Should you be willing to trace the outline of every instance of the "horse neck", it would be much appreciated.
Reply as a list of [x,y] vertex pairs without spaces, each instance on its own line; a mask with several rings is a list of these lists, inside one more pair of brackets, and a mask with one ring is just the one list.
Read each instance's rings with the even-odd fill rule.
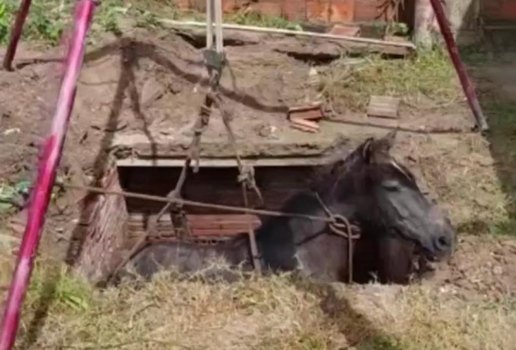
[[345,195],[333,200],[328,201],[328,204],[326,204],[331,213],[336,215],[340,215],[344,216],[347,220],[351,222],[356,221],[356,204],[351,196]]
[[356,157],[356,151],[344,161],[336,165],[339,171],[334,171],[333,176],[327,178],[323,178],[320,185],[318,193],[324,204],[329,208],[331,212],[345,216],[349,221],[354,220],[357,213],[357,207],[362,199],[358,193],[363,185],[361,183],[364,173],[364,169],[361,157]]
[[363,153],[364,143],[345,157],[341,154],[336,154],[332,157],[336,159],[323,168],[322,171],[317,178],[313,187],[316,192],[327,201],[335,197],[335,191],[339,191],[340,197],[347,196],[340,200],[349,200],[353,193],[347,194],[349,191],[353,192],[355,179],[363,169],[364,163]]

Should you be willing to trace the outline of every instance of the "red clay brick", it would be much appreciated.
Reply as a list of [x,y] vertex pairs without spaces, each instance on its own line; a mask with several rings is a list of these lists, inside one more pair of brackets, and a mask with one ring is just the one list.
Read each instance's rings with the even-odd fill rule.
[[330,22],[349,22],[353,21],[355,0],[327,0],[323,1],[313,0],[307,0],[307,16],[309,20],[314,20]]
[[[89,279],[93,282],[97,282],[105,278],[112,268],[114,264],[111,252],[118,250],[122,247],[128,218],[128,214],[124,197],[117,196],[100,195],[95,197],[87,206],[91,211],[90,218],[83,249],[79,257],[77,265],[80,271]],[[120,191],[121,189],[118,180],[118,174],[115,167],[109,171],[106,177],[108,179],[106,189]]]

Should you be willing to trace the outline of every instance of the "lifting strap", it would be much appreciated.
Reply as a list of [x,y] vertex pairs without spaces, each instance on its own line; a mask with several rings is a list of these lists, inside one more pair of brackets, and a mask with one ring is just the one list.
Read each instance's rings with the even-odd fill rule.
[[[247,189],[253,189],[263,205],[263,198],[254,178],[254,169],[250,166],[243,164],[240,156],[231,124],[233,116],[230,110],[226,108],[219,91],[219,85],[223,70],[227,64],[223,46],[222,13],[222,5],[221,0],[207,0],[206,6],[207,16],[207,25],[206,48],[203,53],[205,63],[209,76],[209,85],[203,104],[200,109],[198,117],[194,125],[194,133],[184,165],[175,187],[166,197],[176,199],[182,199],[181,193],[186,180],[188,170],[190,169],[192,160],[196,160],[193,170],[196,174],[199,170],[200,148],[201,137],[208,125],[213,105],[219,110],[228,135],[228,140],[234,151],[239,173],[237,181],[242,185],[244,205],[248,207]],[[134,248],[139,250],[138,246],[144,245],[148,237],[159,236],[157,226],[160,219],[168,210],[176,236],[183,237],[191,235],[186,218],[186,214],[181,203],[179,201],[172,203],[167,203],[160,211],[154,220],[149,223],[149,231]],[[261,271],[260,259],[253,229],[250,222],[248,232],[253,263],[256,270]]]

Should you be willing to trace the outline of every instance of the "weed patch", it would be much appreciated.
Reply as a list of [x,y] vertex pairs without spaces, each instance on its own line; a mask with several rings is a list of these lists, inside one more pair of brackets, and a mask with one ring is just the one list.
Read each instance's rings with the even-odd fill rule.
[[345,57],[327,67],[321,68],[321,78],[319,86],[319,90],[323,97],[330,101],[338,111],[348,109],[355,111],[364,111],[371,95],[387,95],[401,98],[404,103],[410,106],[418,106],[421,101],[435,105],[444,105],[452,103],[459,99],[462,93],[453,68],[446,54],[441,50],[435,50],[423,52],[409,59],[398,60],[386,59],[377,56],[365,58],[361,63],[350,65]]

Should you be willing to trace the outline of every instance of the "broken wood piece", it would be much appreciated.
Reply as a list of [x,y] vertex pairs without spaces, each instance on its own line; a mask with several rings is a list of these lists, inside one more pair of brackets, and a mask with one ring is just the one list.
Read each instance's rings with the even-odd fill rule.
[[292,127],[302,131],[308,132],[315,133],[319,131],[319,126],[315,122],[308,120],[299,118],[295,117],[297,118],[292,118],[290,119],[291,125]]
[[309,105],[293,107],[290,107],[287,112],[287,120],[297,119],[314,120],[319,120],[325,117],[323,107],[321,101],[313,104]]
[[400,98],[393,97],[389,96],[371,96],[369,104],[367,110],[367,115],[370,117],[388,118],[393,119],[397,119],[400,101]]

